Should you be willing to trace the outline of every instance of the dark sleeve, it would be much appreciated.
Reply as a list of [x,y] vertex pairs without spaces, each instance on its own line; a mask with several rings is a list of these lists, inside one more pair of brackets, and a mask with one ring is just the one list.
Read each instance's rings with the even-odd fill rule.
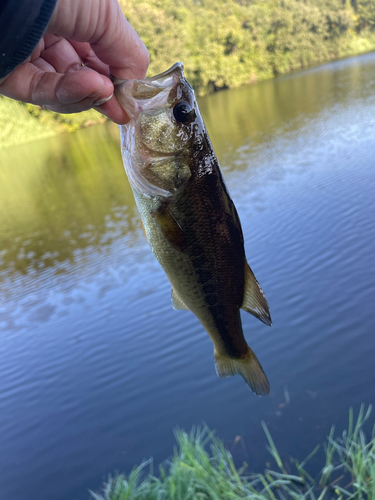
[[0,79],[8,74],[18,65],[27,59],[37,44],[44,32],[53,13],[57,0],[0,0]]

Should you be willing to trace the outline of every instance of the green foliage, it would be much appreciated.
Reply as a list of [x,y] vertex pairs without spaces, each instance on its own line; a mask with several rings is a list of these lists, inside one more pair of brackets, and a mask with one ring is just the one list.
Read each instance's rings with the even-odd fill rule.
[[356,26],[358,31],[368,28],[374,31],[375,29],[375,4],[374,0],[353,0],[353,4],[356,14]]
[[122,1],[123,10],[148,47],[151,55],[149,74],[154,74],[164,70],[178,60],[184,61],[186,74],[199,96],[223,88],[230,88],[356,52],[359,45],[352,42],[357,38],[371,39],[370,48],[375,48],[375,36],[369,31],[372,21],[372,12],[375,8],[373,0],[356,0],[358,4],[355,8],[347,0],[255,0],[251,2],[244,0],[155,0]]
[[[363,405],[355,422],[351,409],[348,429],[340,436],[335,438],[333,427],[325,445],[325,464],[317,478],[312,478],[305,468],[306,464],[318,452],[319,446],[302,462],[294,461],[295,470],[293,474],[285,468],[283,461],[265,424],[263,426],[269,445],[269,450],[275,462],[275,470],[268,469],[262,474],[244,475],[244,469],[237,471],[231,455],[220,441],[206,428],[193,430],[190,434],[180,431],[176,433],[178,448],[175,452],[173,458],[160,468],[158,478],[152,472],[152,461],[144,462],[140,467],[135,467],[128,478],[123,475],[109,479],[101,494],[92,493],[94,500],[229,500],[234,499],[272,500],[281,499],[310,500],[375,499],[375,437],[374,430],[369,441],[362,428],[370,416],[371,406],[365,413]],[[145,468],[151,463],[151,474],[145,475]]]
[[[149,49],[151,58],[149,74],[155,74],[165,70],[178,60],[184,63],[186,74],[199,96],[224,88],[232,88],[332,59],[375,49],[375,0],[125,0],[120,0],[124,12]],[[52,135],[62,131],[70,131],[103,120],[102,116],[93,110],[75,115],[60,115],[43,110],[31,105],[21,105],[2,98],[0,102],[0,149],[19,142]]]

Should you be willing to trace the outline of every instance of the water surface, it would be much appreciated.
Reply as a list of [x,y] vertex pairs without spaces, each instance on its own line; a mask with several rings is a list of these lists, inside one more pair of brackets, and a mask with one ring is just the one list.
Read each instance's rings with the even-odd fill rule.
[[172,310],[168,282],[144,239],[133,199],[121,162],[117,127],[108,124],[7,150],[0,154],[0,492],[1,500],[87,500],[89,488],[97,489],[110,471],[130,471],[134,464],[153,455],[158,463],[172,453],[174,428],[206,422],[232,451],[238,463],[247,462],[251,470],[262,470],[268,458],[260,422],[265,419],[283,456],[295,455],[301,459],[326,435],[332,423],[344,428],[349,407],[374,402],[375,372],[374,367],[375,235],[375,54],[370,54],[200,99],[200,107],[243,225],[248,259],[269,300],[274,325],[270,329],[245,312],[242,317],[246,338],[262,363],[272,385],[269,397],[255,398],[239,376],[221,380],[215,374],[211,341],[192,313]]

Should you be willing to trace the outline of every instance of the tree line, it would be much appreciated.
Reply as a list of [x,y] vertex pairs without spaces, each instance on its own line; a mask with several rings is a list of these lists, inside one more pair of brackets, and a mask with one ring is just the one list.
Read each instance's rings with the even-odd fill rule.
[[[222,89],[231,88],[261,80],[311,65],[375,49],[375,0],[120,0],[123,11],[148,47],[151,58],[149,76],[163,71],[179,60],[184,63],[185,73],[199,96]],[[103,120],[94,110],[76,115],[59,115],[28,104],[22,106],[5,98],[0,98],[0,148],[14,143],[15,136],[30,139],[44,136],[41,127],[47,136],[62,131],[69,131]]]
[[200,96],[219,89],[235,87],[343,56],[375,48],[375,0],[286,0],[121,0],[123,9],[129,20],[141,36],[149,49],[151,57],[149,74],[155,74],[164,70],[180,59],[184,64],[186,75]]

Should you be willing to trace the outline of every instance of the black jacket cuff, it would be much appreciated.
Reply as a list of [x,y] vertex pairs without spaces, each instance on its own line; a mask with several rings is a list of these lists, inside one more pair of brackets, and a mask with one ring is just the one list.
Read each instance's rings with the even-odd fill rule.
[[7,76],[17,66],[26,60],[33,50],[44,33],[45,30],[56,6],[57,0],[0,0],[0,78]]

